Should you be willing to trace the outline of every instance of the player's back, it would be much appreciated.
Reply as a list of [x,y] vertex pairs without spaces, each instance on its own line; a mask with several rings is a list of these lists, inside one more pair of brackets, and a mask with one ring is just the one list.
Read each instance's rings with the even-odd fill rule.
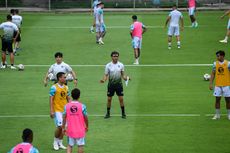
[[19,27],[20,29],[22,21],[22,17],[21,16],[16,14],[17,15],[13,15],[12,18],[12,22],[18,26],[16,27]]
[[179,26],[179,22],[181,17],[182,17],[182,13],[181,12],[177,10],[174,10],[170,12],[169,16],[171,17],[170,22],[170,26]]
[[0,29],[3,29],[4,32],[3,37],[5,40],[12,40],[13,36],[15,30],[18,30],[17,26],[13,23],[8,21],[6,22],[5,22],[0,25]]
[[137,37],[142,38],[142,33],[143,29],[142,31],[143,25],[141,22],[135,21],[137,22],[135,22],[131,25],[132,35],[133,37]]

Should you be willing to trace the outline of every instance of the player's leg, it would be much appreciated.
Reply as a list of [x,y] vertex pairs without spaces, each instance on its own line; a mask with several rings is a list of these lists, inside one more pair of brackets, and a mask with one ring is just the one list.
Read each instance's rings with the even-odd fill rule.
[[84,153],[84,152],[85,138],[79,138],[81,139],[77,139],[78,151],[78,153]]
[[227,116],[230,121],[230,87],[229,89],[230,86],[225,86],[227,87],[223,87],[223,95],[225,98],[226,103],[227,115]]
[[215,114],[213,118],[211,118],[215,120],[220,119],[220,104],[222,93],[222,88],[220,87],[215,87],[214,89],[214,93],[213,94],[215,97]]
[[67,147],[67,153],[72,153],[72,149],[75,143],[75,139],[73,138],[67,137],[68,146]]
[[134,37],[132,40],[132,46],[134,50],[134,58],[135,60],[133,64],[134,64],[138,65],[139,63],[139,59],[138,61],[139,55],[138,57],[139,53],[138,55],[139,42],[139,38],[138,37]]
[[82,146],[78,146],[78,153],[84,153],[84,147]]
[[96,24],[96,43],[99,43],[100,33],[100,25]]
[[103,23],[100,27],[100,33],[99,44],[103,44],[102,45],[104,44],[103,39],[106,33],[105,26]]
[[108,84],[107,91],[107,112],[104,118],[106,118],[104,119],[110,118],[110,112],[112,100],[113,95],[114,97],[115,90],[113,86],[109,85]]
[[120,85],[118,87],[117,85],[116,92],[116,93],[118,97],[120,103],[122,118],[124,118],[125,120],[126,116],[125,111],[124,100],[123,95],[124,97],[123,91],[123,87],[124,86]]
[[1,68],[3,69],[7,67],[6,62],[6,54],[7,46],[6,42],[2,39],[2,63]]
[[170,26],[169,25],[168,32],[168,49],[171,49],[172,43],[172,37],[174,33],[174,27]]
[[223,43],[227,43],[228,42],[228,38],[230,35],[230,19],[228,22],[226,35],[224,39],[219,41],[219,42]]
[[175,34],[177,41],[177,48],[181,48],[180,35],[179,26],[175,28]]
[[10,55],[10,61],[11,65],[10,68],[12,69],[16,69],[16,67],[14,67],[14,55],[12,45],[13,45],[12,42],[7,42],[7,49]]

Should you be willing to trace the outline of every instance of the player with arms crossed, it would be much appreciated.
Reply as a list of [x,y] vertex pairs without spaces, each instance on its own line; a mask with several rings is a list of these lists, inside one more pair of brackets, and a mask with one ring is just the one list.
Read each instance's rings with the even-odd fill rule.
[[138,65],[139,64],[140,52],[142,44],[142,36],[146,31],[147,30],[146,26],[142,23],[138,21],[137,20],[137,16],[135,15],[132,16],[133,23],[130,28],[130,33],[132,40],[132,44],[134,51],[134,55],[135,61],[136,62],[132,63]]
[[226,11],[224,15],[221,16],[221,20],[222,19],[226,16],[228,16],[229,18],[228,22],[226,35],[224,39],[219,41],[219,42],[223,43],[227,43],[228,41],[228,37],[230,36],[230,10]]
[[18,144],[14,147],[12,148],[10,152],[7,153],[38,153],[40,152],[36,149],[38,148],[33,147],[32,143],[33,139],[33,131],[30,129],[27,128],[23,130],[22,137],[23,142]]
[[105,68],[105,73],[102,80],[100,80],[100,83],[104,83],[107,80],[109,80],[107,89],[107,112],[105,116],[105,119],[110,118],[110,113],[112,98],[113,97],[115,92],[116,92],[117,96],[118,96],[122,113],[122,118],[126,118],[124,102],[123,97],[124,96],[123,91],[122,79],[126,80],[126,81],[130,79],[128,76],[125,76],[124,71],[124,65],[120,62],[118,61],[119,55],[120,54],[116,51],[113,51],[111,54],[112,61],[107,64]]
[[55,120],[56,129],[54,135],[55,136],[54,139],[53,146],[54,150],[59,150],[59,148],[64,149],[66,149],[62,142],[63,136],[62,130],[63,118],[64,107],[67,103],[69,99],[69,95],[68,88],[65,84],[66,80],[65,73],[61,72],[60,72],[58,73],[57,74],[57,80],[58,82],[51,87],[50,90],[50,117]]
[[54,58],[55,56],[56,63],[52,65],[51,66],[45,76],[44,81],[44,86],[47,86],[48,82],[48,80],[50,80],[56,82],[57,82],[57,78],[56,77],[58,72],[62,72],[66,74],[68,75],[66,76],[71,76],[71,77],[66,79],[67,81],[71,81],[74,80],[74,85],[77,86],[77,81],[76,74],[69,65],[64,62],[63,61],[63,54],[61,52],[57,52],[56,54],[55,52]]
[[213,95],[216,97],[215,105],[216,113],[212,119],[216,120],[219,119],[220,119],[220,103],[222,95],[225,98],[228,117],[229,121],[230,119],[230,62],[224,59],[225,55],[225,52],[221,50],[216,52],[217,61],[215,62],[214,62],[213,66],[210,80],[210,84],[209,89],[212,90],[213,90],[213,82],[215,77],[215,86]]
[[83,147],[85,144],[85,134],[88,130],[88,122],[87,111],[86,106],[78,101],[80,97],[80,90],[76,88],[71,91],[71,97],[74,99],[65,105],[63,116],[63,123],[62,127],[64,132],[66,127],[67,127],[66,134],[68,137],[68,142],[67,153],[72,153],[72,149],[75,144],[78,145],[78,153],[83,153]]
[[170,23],[168,29],[168,49],[171,49],[172,41],[172,36],[175,35],[177,40],[177,47],[180,48],[181,48],[180,37],[180,29],[179,25],[180,23],[178,22],[181,22],[181,28],[182,32],[184,28],[183,16],[181,12],[177,10],[177,6],[175,4],[172,8],[172,10],[169,14],[169,15],[166,20],[165,26],[166,28],[170,20]]

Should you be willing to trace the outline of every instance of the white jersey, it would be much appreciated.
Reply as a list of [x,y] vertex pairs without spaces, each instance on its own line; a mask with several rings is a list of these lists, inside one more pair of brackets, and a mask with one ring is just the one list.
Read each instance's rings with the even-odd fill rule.
[[109,82],[110,84],[114,84],[121,83],[122,81],[121,76],[121,72],[124,72],[124,65],[122,63],[118,61],[115,65],[113,62],[108,63],[105,68],[105,75],[109,75]]
[[175,26],[179,26],[180,17],[181,18],[183,18],[183,16],[181,12],[177,10],[174,10],[170,12],[169,16],[171,17],[170,22],[170,26],[177,27]]
[[94,13],[95,14],[96,14],[97,6],[97,5],[99,1],[98,0],[94,0],[92,7],[93,7]]
[[22,17],[19,15],[13,15],[12,18],[12,22],[17,25],[18,28],[20,28],[22,23]]
[[72,70],[72,68],[67,64],[63,62],[60,64],[58,64],[56,63],[52,65],[51,66],[48,71],[48,73],[52,73],[55,77],[56,80],[56,76],[58,72],[70,73]]
[[[96,24],[103,24],[104,22],[104,17],[103,16],[104,12],[103,14],[103,9],[99,7],[96,9],[96,15],[95,13],[96,19]],[[100,19],[100,23],[99,21]]]
[[18,27],[13,23],[8,21],[6,22],[5,22],[1,24],[0,25],[0,29],[3,29],[4,33],[3,34],[3,39],[6,40],[12,40],[14,35],[14,32],[19,30],[18,29]]

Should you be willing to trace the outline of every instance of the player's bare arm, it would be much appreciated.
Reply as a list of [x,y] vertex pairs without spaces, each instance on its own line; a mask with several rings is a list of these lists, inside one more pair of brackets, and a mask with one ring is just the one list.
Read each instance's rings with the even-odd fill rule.
[[50,96],[50,117],[53,118],[54,118],[54,111],[53,107],[54,103],[53,100],[54,102],[54,96]]
[[212,90],[213,90],[213,83],[215,76],[215,71],[212,71],[210,79],[209,89]]
[[109,76],[105,74],[103,77],[104,78],[100,80],[100,83],[103,83],[107,81],[108,77]]

